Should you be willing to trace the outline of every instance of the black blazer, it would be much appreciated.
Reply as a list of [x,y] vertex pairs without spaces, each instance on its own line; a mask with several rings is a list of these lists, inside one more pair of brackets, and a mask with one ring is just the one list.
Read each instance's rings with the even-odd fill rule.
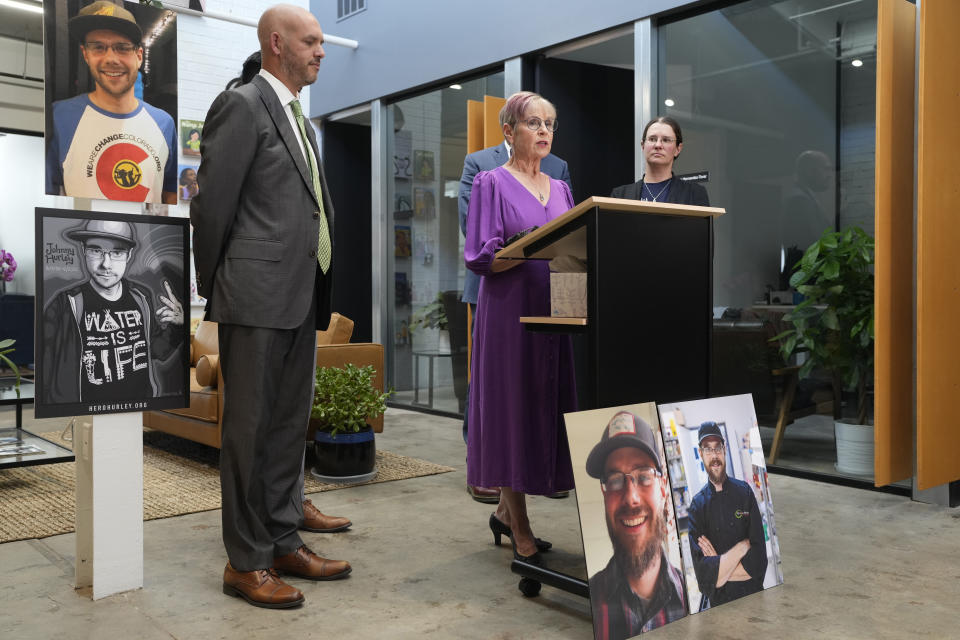
[[[695,182],[685,182],[681,180],[673,180],[667,198],[664,202],[697,206],[710,206],[708,194],[703,186]],[[634,183],[615,187],[612,191],[610,197],[635,200],[641,200],[642,180]]]

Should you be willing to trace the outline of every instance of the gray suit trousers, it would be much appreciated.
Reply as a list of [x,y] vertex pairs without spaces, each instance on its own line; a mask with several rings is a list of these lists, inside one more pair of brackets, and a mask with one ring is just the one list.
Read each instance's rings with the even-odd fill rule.
[[292,553],[303,544],[298,532],[303,516],[301,485],[305,436],[312,402],[316,356],[315,304],[311,304],[309,313],[299,327],[287,330],[219,324],[220,363],[224,380],[224,412],[220,464],[221,474],[223,539],[230,563],[238,572],[272,567],[274,557]]

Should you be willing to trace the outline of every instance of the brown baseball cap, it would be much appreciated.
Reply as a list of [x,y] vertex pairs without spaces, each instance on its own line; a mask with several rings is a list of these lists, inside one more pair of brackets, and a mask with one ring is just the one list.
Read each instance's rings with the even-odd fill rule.
[[89,31],[102,29],[116,32],[129,38],[133,44],[140,45],[142,38],[142,32],[132,13],[123,7],[107,0],[98,0],[82,8],[77,15],[69,20],[68,26],[70,34],[82,43]]
[[604,465],[609,454],[616,449],[623,447],[635,447],[647,453],[655,463],[657,469],[663,473],[662,466],[651,426],[643,419],[635,414],[625,411],[620,411],[613,416],[604,428],[599,442],[593,448],[588,456],[586,464],[586,470],[589,476],[600,479],[603,475]]

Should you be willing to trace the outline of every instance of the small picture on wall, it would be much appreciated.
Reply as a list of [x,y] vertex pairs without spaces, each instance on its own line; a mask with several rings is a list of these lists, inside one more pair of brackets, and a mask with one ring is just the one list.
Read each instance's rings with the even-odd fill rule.
[[40,418],[188,407],[189,321],[185,308],[190,297],[188,257],[188,219],[182,218],[36,208],[36,278],[37,355],[35,413]]
[[184,156],[200,157],[200,146],[202,137],[203,121],[180,119],[180,129],[181,151]]
[[412,175],[411,166],[412,162],[411,158],[412,138],[410,132],[401,130],[395,133],[395,145],[393,161],[394,165],[394,178],[404,180],[408,180]]
[[395,257],[410,257],[412,253],[411,227],[407,225],[395,225]]
[[414,153],[414,173],[415,179],[423,181],[432,181],[434,178],[434,155],[433,151],[417,150]]
[[397,320],[397,328],[395,338],[395,344],[399,346],[410,344],[411,336],[409,326],[409,318],[405,318]]
[[423,219],[433,219],[436,215],[436,201],[433,189],[416,187],[414,195],[414,216]]
[[413,207],[411,206],[409,194],[404,195],[398,194],[395,197],[394,219],[407,219],[413,216]]
[[411,284],[408,279],[406,272],[395,272],[395,293],[394,297],[396,306],[407,306],[411,304],[412,298]]
[[188,201],[199,193],[199,186],[197,180],[197,168],[192,165],[179,165],[179,199],[182,201]]

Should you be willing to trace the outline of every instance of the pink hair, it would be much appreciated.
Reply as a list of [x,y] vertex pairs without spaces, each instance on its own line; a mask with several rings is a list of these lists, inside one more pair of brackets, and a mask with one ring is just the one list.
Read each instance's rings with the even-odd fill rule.
[[538,100],[543,102],[556,112],[554,105],[537,93],[526,91],[520,91],[509,96],[506,102],[499,112],[499,118],[501,126],[508,124],[512,127],[521,120],[529,105],[534,101]]

